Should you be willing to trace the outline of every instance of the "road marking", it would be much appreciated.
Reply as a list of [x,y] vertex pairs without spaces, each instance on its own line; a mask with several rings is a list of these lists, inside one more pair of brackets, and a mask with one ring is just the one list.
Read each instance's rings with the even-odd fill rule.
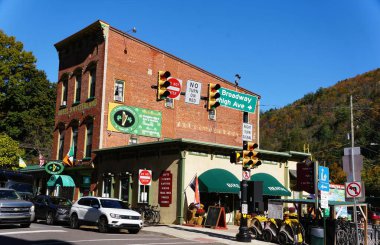
[[0,235],[8,235],[21,234],[36,233],[40,233],[57,232],[66,232],[68,231],[60,230],[38,230],[36,231],[22,231],[8,232],[0,233]]
[[[125,239],[99,239],[85,240],[65,241],[52,242],[42,243],[34,243],[30,245],[48,245],[59,244],[78,243],[96,242],[115,241],[126,241],[139,240],[143,240],[140,238],[135,238],[127,239],[123,238]],[[128,244],[132,245],[136,245],[155,244],[163,244],[161,245],[168,244],[182,244],[185,242],[181,241],[183,242],[154,242],[148,243],[150,242],[138,243],[128,243]],[[186,239],[176,238],[169,238],[169,240],[177,240],[181,239],[182,240],[186,240],[186,243],[191,243],[198,244],[203,242],[195,241],[191,241]],[[151,240],[158,240],[153,238],[152,238]]]

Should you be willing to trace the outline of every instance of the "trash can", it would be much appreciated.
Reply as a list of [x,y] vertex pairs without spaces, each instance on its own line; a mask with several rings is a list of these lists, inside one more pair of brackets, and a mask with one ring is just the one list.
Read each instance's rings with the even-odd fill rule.
[[324,245],[324,229],[321,227],[311,227],[311,233],[310,231],[311,239],[311,245]]

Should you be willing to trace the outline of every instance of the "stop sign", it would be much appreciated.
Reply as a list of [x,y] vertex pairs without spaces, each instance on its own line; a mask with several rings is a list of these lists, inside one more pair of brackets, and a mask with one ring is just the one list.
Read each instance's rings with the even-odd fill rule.
[[139,179],[140,185],[151,185],[152,178],[152,174],[151,170],[139,170]]
[[170,82],[170,86],[168,88],[167,86],[167,91],[171,92],[169,93],[171,94],[167,97],[174,99],[178,97],[180,95],[181,91],[181,83],[178,79],[171,77],[170,76],[167,80]]

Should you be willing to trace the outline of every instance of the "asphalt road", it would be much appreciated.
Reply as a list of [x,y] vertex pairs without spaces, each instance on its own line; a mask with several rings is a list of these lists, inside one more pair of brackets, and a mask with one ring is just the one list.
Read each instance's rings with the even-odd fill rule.
[[18,226],[0,226],[0,244],[3,245],[53,245],[67,245],[71,244],[90,245],[111,245],[132,244],[136,245],[143,244],[163,244],[167,245],[174,244],[195,244],[200,242],[192,241],[174,237],[160,233],[151,232],[142,230],[137,234],[129,234],[128,231],[121,230],[120,232],[108,233],[99,233],[96,227],[83,227],[78,230],[73,230],[66,226],[62,226],[58,225],[54,226],[49,226],[43,223],[33,223],[30,228],[21,228]]

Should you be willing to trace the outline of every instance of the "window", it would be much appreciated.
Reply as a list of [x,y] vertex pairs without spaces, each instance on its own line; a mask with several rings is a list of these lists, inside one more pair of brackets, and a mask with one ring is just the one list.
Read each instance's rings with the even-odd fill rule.
[[214,120],[215,122],[216,118],[216,110],[209,110],[208,112],[209,120]]
[[174,99],[170,98],[167,97],[165,100],[165,107],[168,108],[174,108]]
[[96,69],[94,68],[89,71],[89,98],[94,98],[95,96],[96,77]]
[[91,204],[91,199],[89,198],[83,198],[79,200],[78,203],[80,205],[86,206],[90,206]]
[[77,157],[77,148],[78,132],[78,125],[73,125],[72,128],[72,143],[74,147],[74,159],[78,158]]
[[64,152],[63,154],[64,140],[64,135],[65,131],[64,128],[60,128],[59,131],[59,138],[58,155],[58,159],[61,160],[63,159],[63,156]]
[[129,176],[128,176],[120,179],[120,184],[119,199],[123,200],[128,202],[129,200],[129,187],[130,183],[129,180]]
[[81,92],[82,75],[81,74],[77,74],[75,77],[75,94],[74,103],[78,103],[80,102]]
[[123,102],[124,94],[124,81],[118,80],[117,79],[115,83],[115,87],[114,100],[116,101]]
[[103,175],[103,184],[102,193],[102,197],[111,197],[112,186],[113,178],[113,174],[109,173],[107,173]]
[[65,78],[62,82],[62,95],[61,106],[66,106],[67,104],[68,88],[68,78]]
[[86,125],[86,145],[85,156],[86,158],[90,158],[91,157],[92,145],[93,127],[93,122],[91,119]]

